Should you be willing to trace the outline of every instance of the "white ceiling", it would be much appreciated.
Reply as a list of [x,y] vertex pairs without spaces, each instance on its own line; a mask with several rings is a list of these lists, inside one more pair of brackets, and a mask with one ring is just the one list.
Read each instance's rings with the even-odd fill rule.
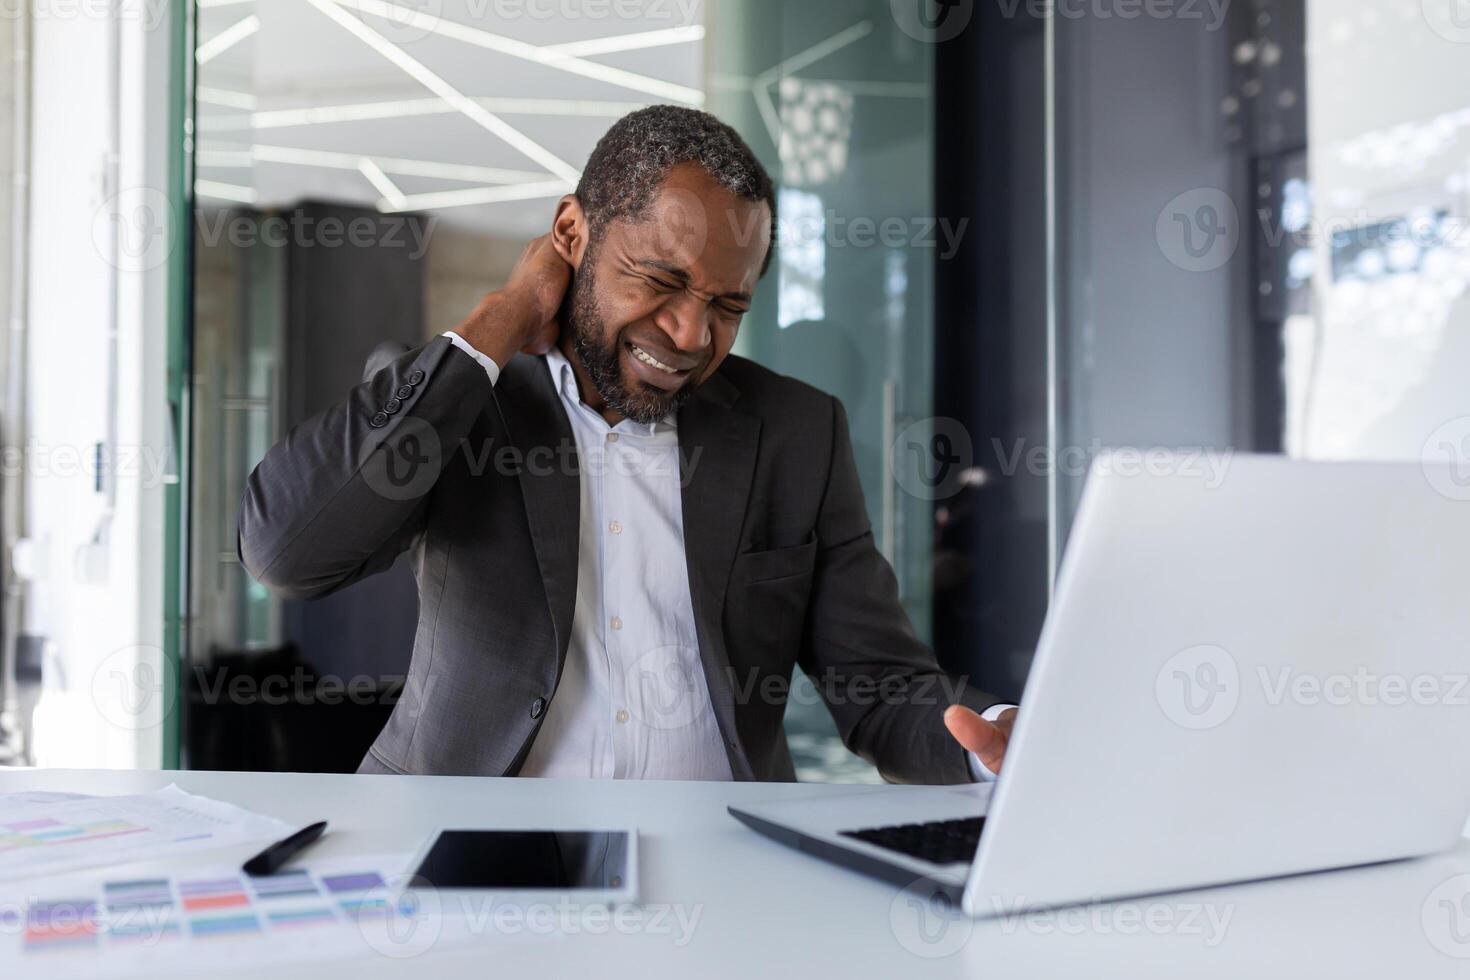
[[[546,229],[551,207],[612,121],[627,111],[652,102],[700,102],[703,84],[703,0],[390,0],[296,0],[200,0],[196,191],[203,203],[246,202],[268,208],[311,198],[432,212],[445,222],[498,236],[527,238]],[[657,31],[658,46],[618,51],[560,51],[553,46]],[[346,109],[385,104],[374,119],[342,119]],[[462,205],[457,200],[490,194],[524,199]],[[374,32],[381,40],[365,41],[353,28]],[[383,171],[377,184],[360,169]],[[414,198],[454,191],[450,198]]]

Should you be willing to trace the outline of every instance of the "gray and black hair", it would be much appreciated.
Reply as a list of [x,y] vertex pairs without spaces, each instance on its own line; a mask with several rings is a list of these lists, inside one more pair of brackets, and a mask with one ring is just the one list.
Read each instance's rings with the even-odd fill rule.
[[772,181],[754,153],[735,130],[707,112],[685,107],[656,104],[621,117],[597,143],[584,169],[575,192],[588,219],[594,241],[610,221],[619,219],[640,220],[646,213],[658,189],[673,167],[688,163],[696,164],[724,189],[743,200],[766,202],[771,216],[771,244],[762,262],[762,276],[768,267],[776,238],[776,200]]

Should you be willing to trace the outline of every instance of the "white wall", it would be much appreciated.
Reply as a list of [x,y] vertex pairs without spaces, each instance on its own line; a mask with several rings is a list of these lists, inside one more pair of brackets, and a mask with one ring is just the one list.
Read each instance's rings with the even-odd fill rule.
[[[163,497],[168,458],[165,440],[164,340],[167,322],[163,275],[169,243],[160,232],[165,185],[168,36],[166,18],[152,23],[132,4],[108,17],[39,17],[34,24],[30,303],[27,549],[23,556],[31,574],[25,627],[50,641],[43,699],[36,717],[34,750],[38,764],[119,767],[159,765],[166,706],[161,698]],[[114,495],[97,485],[94,455],[97,444],[112,445],[117,475]],[[116,369],[109,370],[115,333]]]

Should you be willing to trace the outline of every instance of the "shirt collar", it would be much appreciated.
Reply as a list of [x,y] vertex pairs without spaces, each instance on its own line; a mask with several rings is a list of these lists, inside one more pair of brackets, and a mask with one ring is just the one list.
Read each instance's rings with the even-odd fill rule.
[[554,381],[568,412],[581,412],[596,418],[604,426],[615,431],[639,435],[653,435],[677,428],[677,412],[671,412],[662,419],[650,425],[640,423],[630,419],[624,419],[615,426],[607,426],[606,420],[582,401],[574,369],[559,348],[553,347],[545,356]]

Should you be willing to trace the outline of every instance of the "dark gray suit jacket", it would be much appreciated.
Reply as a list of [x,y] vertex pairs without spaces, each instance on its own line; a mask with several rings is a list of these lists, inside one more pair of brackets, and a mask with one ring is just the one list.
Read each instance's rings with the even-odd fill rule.
[[[479,364],[441,337],[390,362],[329,410],[296,428],[267,454],[248,481],[239,522],[239,556],[251,574],[283,597],[320,597],[386,568],[410,548],[421,607],[410,671],[402,697],[363,763],[363,772],[512,775],[519,771],[557,687],[572,625],[578,562],[580,500],[575,439],[544,359],[518,355],[492,388]],[[898,600],[894,575],[874,546],[840,402],[812,388],[733,355],[679,410],[683,519],[695,624],[710,698],[736,779],[789,780],[795,777],[782,726],[787,686],[797,663],[816,681],[846,745],[896,782],[952,783],[969,780],[966,755],[942,725],[942,712],[955,698],[980,711],[996,701],[941,674],[930,651],[916,639]]]

